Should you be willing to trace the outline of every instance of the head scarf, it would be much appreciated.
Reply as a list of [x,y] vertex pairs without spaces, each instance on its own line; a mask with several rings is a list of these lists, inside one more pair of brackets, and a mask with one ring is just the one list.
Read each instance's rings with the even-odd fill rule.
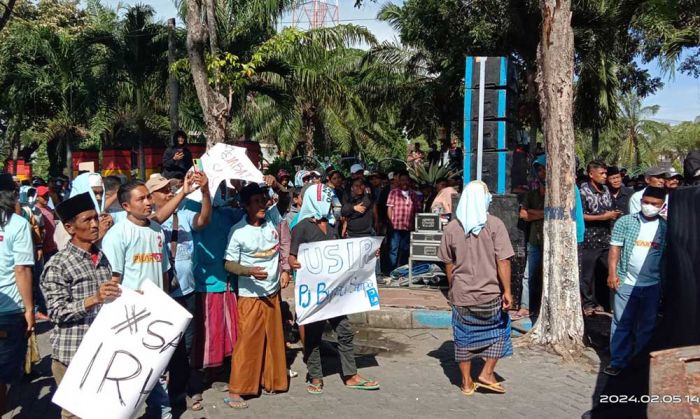
[[89,172],[91,173],[84,173],[78,176],[73,180],[70,195],[70,199],[82,193],[89,193],[93,201],[96,210],[99,214],[103,212],[106,199],[103,198],[99,206],[95,195],[91,188],[94,186],[103,186],[101,174]]
[[467,235],[471,234],[478,235],[486,224],[487,220],[488,209],[492,198],[485,183],[481,181],[471,181],[464,189],[457,207],[455,214]]
[[335,224],[335,219],[331,211],[331,207],[333,196],[333,190],[322,184],[317,184],[308,188],[304,194],[301,208],[299,213],[290,225],[291,230],[301,221],[307,218],[313,218],[317,220],[325,218],[331,225]]
[[300,170],[295,174],[294,181],[294,186],[299,187],[303,186],[304,185],[303,178],[307,176],[310,173],[306,170]]

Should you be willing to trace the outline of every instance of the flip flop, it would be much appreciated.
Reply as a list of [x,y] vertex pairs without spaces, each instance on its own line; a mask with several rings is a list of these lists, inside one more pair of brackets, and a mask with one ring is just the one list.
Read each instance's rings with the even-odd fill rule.
[[460,389],[463,395],[464,394],[466,396],[470,396],[474,394],[476,390],[479,386],[477,383],[473,382],[472,383],[469,389],[464,389],[462,386]]
[[309,394],[318,395],[322,394],[323,392],[323,382],[319,382],[321,383],[313,384],[315,383],[310,383],[308,384],[306,389]]
[[482,380],[483,379],[478,379],[477,386],[496,393],[501,394],[505,394],[506,392],[505,388],[499,383],[488,383]]
[[203,408],[203,396],[200,394],[195,394],[190,397],[189,398],[190,403],[189,405],[189,409],[193,411],[201,411]]
[[239,396],[235,398],[231,397],[227,397],[223,399],[224,403],[230,408],[235,409],[245,409],[249,407],[246,401],[244,400]]
[[377,390],[381,387],[380,386],[379,384],[372,385],[368,385],[371,381],[363,378],[358,384],[352,385],[346,385],[346,388],[360,390]]
[[525,317],[525,315],[515,312],[516,313],[511,313],[510,316],[511,320],[515,321],[518,320],[519,320]]

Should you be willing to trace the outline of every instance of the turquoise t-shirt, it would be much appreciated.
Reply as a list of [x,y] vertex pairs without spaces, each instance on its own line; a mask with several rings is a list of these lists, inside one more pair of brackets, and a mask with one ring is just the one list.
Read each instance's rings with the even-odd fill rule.
[[[197,213],[183,208],[177,212],[178,222],[177,244],[174,266],[179,287],[171,291],[171,297],[182,297],[194,292],[194,278],[192,266],[192,256],[194,248],[192,232],[192,226],[193,220]],[[170,246],[173,231],[173,215],[161,225],[165,234],[166,242]]]
[[111,215],[113,220],[113,224],[116,224],[127,219],[127,212],[124,210],[108,210],[110,211],[106,211]]
[[[224,260],[227,244],[228,234],[232,226],[242,219],[244,215],[243,210],[226,207],[213,207],[211,221],[202,231],[192,231],[194,248],[193,257],[193,269],[196,292],[225,292],[228,284],[228,274],[224,268]],[[188,200],[184,208],[198,214],[201,210],[201,203]]]
[[127,219],[114,225],[107,233],[102,241],[102,249],[110,263],[113,272],[121,274],[123,286],[135,290],[139,289],[143,280],[150,280],[162,289],[163,285],[163,274],[170,268],[165,237],[161,226],[151,220],[147,226],[139,226]]
[[4,228],[0,226],[0,314],[5,314],[23,312],[24,308],[22,300],[16,283],[15,266],[34,266],[34,248],[31,235],[31,228],[29,222],[19,215],[12,214],[7,225]]
[[258,280],[249,276],[238,276],[238,283],[239,295],[243,297],[264,297],[273,294],[279,290],[279,235],[277,228],[283,219],[275,205],[267,211],[265,221],[262,225],[257,227],[249,224],[246,216],[231,228],[225,259],[230,261],[237,262],[244,266],[253,267],[261,267],[267,272],[268,276],[266,280]]

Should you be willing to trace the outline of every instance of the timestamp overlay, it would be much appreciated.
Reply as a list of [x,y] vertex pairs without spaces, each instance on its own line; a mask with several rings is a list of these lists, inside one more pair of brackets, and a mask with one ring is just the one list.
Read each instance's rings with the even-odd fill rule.
[[623,394],[617,395],[611,394],[613,395],[601,395],[599,400],[601,404],[614,404],[637,403],[642,403],[646,404],[653,403],[677,403],[700,404],[700,395],[669,395],[671,394],[657,395],[653,394],[647,395],[625,395]]

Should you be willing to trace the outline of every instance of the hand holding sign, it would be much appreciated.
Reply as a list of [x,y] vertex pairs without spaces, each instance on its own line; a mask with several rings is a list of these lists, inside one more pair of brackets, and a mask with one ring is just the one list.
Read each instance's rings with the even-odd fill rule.
[[[233,179],[241,180],[258,183],[264,183],[264,179],[263,175],[253,164],[246,154],[246,149],[242,147],[238,147],[222,143],[218,143],[210,149],[202,156],[201,161],[202,167],[208,178],[208,190],[212,199],[213,199],[221,183]],[[187,198],[194,201],[201,202],[201,191],[195,191]]]
[[343,315],[367,311],[379,310],[379,297],[375,275],[376,253],[382,242],[381,236],[341,240],[336,240],[302,244],[299,249],[298,257],[301,263],[290,257],[290,265],[298,270],[295,286],[297,322],[302,325]]
[[[148,279],[142,285],[143,294],[124,288],[118,298],[104,305],[83,339],[64,376],[52,400],[61,407],[82,418],[106,418],[127,419],[134,415],[164,371],[192,316],[181,306],[173,300]],[[109,295],[114,291],[112,287],[105,285],[100,292],[110,290]]]

